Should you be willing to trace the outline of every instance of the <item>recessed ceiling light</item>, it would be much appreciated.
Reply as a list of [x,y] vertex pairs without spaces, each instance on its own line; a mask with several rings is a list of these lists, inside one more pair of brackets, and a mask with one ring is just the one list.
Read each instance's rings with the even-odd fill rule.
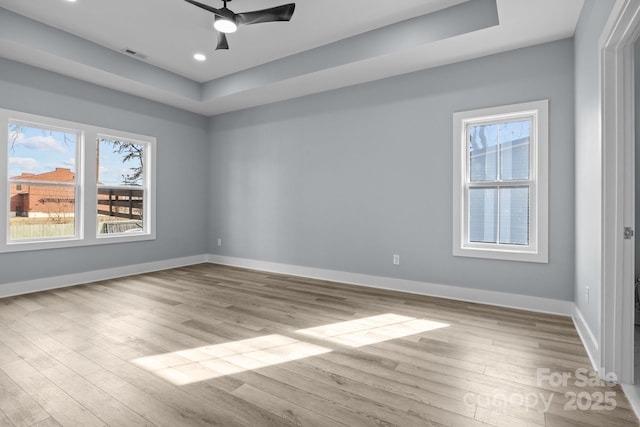
[[68,2],[75,2],[78,0],[65,0]]
[[197,53],[193,55],[193,57],[196,61],[200,61],[201,62],[206,60],[206,56],[205,55],[200,53]]

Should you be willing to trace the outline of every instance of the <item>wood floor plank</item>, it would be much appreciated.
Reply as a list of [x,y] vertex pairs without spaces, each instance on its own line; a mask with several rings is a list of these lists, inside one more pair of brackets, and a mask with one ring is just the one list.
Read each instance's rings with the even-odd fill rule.
[[282,368],[289,371],[293,374],[305,378],[315,387],[323,386],[333,390],[330,395],[334,395],[337,391],[346,396],[357,396],[361,402],[370,402],[360,407],[361,410],[376,411],[381,411],[380,419],[387,417],[389,421],[401,426],[405,423],[417,424],[415,423],[442,425],[450,424],[454,419],[467,421],[471,419],[461,414],[455,414],[406,397],[389,390],[382,390],[377,387],[371,387],[367,384],[360,381],[345,377],[334,372],[326,370],[314,363],[303,360],[282,365]]
[[464,403],[463,399],[463,395],[453,397],[447,395],[442,392],[441,387],[430,387],[425,383],[420,383],[424,387],[419,387],[402,383],[395,378],[391,379],[377,373],[366,372],[354,368],[352,363],[348,367],[334,359],[332,354],[328,354],[314,359],[313,361],[309,361],[313,366],[354,381],[364,384],[374,390],[379,390],[383,393],[392,393],[424,404],[456,413],[467,417],[472,418],[475,412],[475,408]]
[[[0,426],[130,426],[336,426],[542,426],[623,427],[640,425],[620,387],[596,384],[580,386],[571,381],[559,385],[539,380],[539,368],[558,374],[592,369],[571,318],[257,271],[207,264],[201,264],[0,300]],[[567,392],[595,395],[614,392],[616,406],[611,410],[567,410]],[[439,328],[410,329],[410,319]]]
[[249,384],[244,384],[232,393],[238,397],[289,421],[296,426],[307,425],[345,427],[348,425],[334,419],[326,417],[323,414],[311,411],[304,407],[291,403],[288,399],[284,399],[258,389]]
[[49,355],[42,351],[30,341],[15,331],[11,328],[7,328],[3,329],[0,329],[0,341],[9,348],[22,359],[27,360],[30,364],[38,369],[45,369],[54,366],[55,362]]
[[[237,400],[222,388],[211,387],[207,384],[196,384],[192,386],[177,387],[127,361],[123,360],[109,352],[110,348],[97,348],[86,350],[83,354],[93,358],[107,371],[152,397],[161,401],[174,408],[177,414],[189,414],[196,419],[203,417],[214,425],[232,426],[239,425],[278,425],[282,420],[271,419],[265,412],[259,410],[251,405],[241,405],[241,411],[237,404]],[[231,387],[229,391],[233,391],[243,383],[240,382]],[[251,424],[258,421],[262,424]]]
[[[399,426],[399,427],[425,425],[425,420],[396,408],[391,407],[379,401],[375,401],[341,388],[330,382],[315,380],[313,372],[308,372],[299,366],[295,367],[290,364],[285,364],[278,366],[274,366],[260,371],[261,375],[285,382],[290,386],[312,395],[317,399],[323,399],[330,402],[329,408],[337,405],[368,420],[368,425]],[[250,384],[255,381],[245,381]]]
[[3,390],[0,394],[0,409],[11,423],[17,427],[28,426],[44,420],[51,416],[30,396],[8,376],[4,371],[0,370],[0,390]]
[[31,332],[21,334],[35,346],[54,359],[71,369],[76,373],[82,376],[85,376],[100,369],[94,362],[69,348],[49,335],[45,335],[31,331]]
[[62,427],[62,423],[61,425],[55,418],[51,417],[32,425],[31,427]]
[[15,426],[7,417],[0,407],[0,427],[15,427]]
[[0,299],[0,308],[3,308],[0,311],[0,320],[11,321],[16,319],[21,318],[30,312],[22,306],[16,303],[16,299],[20,298],[19,296],[17,297]]
[[113,426],[154,425],[151,422],[145,419],[83,377],[76,374],[70,369],[58,363],[56,366],[40,371],[44,376],[79,403],[90,411],[108,425]]
[[[61,390],[54,384],[23,360],[20,360],[0,367],[4,373],[31,396],[53,419],[59,425],[74,425],[90,427],[95,426],[103,426],[106,424],[93,415],[85,408]],[[48,419],[43,421],[55,425]]]
[[291,383],[291,374],[285,370],[275,367],[261,369],[258,374],[253,372],[237,375],[243,381],[242,386],[250,384],[263,392],[281,399],[329,418],[337,424],[345,424],[353,427],[375,425],[390,425],[389,423],[376,417],[370,412],[359,412],[351,408],[344,407],[339,399],[331,400],[336,396],[326,395],[317,395],[313,393],[313,382],[303,383],[302,388],[294,387]]
[[135,412],[154,425],[170,427],[175,426],[217,426],[232,425],[228,420],[222,420],[218,417],[213,417],[203,413],[196,413],[186,408],[179,410],[166,404],[160,400],[127,382],[116,375],[107,371],[99,371],[88,376],[87,380],[91,382],[97,387]]
[[252,402],[246,401],[232,394],[227,392],[222,388],[216,386],[215,382],[195,382],[184,387],[185,391],[191,395],[209,402],[214,405],[212,409],[220,413],[233,418],[238,425],[247,426],[259,426],[272,427],[281,426],[286,427],[295,425],[292,421],[274,414],[257,406]]
[[0,365],[6,364],[19,359],[20,358],[17,353],[16,353],[12,350],[0,340]]

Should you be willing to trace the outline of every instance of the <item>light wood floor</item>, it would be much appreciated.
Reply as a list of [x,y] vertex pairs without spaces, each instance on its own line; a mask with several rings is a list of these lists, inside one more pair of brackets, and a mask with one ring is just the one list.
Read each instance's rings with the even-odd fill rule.
[[[0,300],[0,426],[122,426],[137,425],[188,426],[461,426],[624,426],[639,425],[620,387],[581,385],[579,374],[591,371],[585,351],[569,318],[439,299],[212,265],[200,265]],[[564,374],[571,375],[565,382],[553,383]]]

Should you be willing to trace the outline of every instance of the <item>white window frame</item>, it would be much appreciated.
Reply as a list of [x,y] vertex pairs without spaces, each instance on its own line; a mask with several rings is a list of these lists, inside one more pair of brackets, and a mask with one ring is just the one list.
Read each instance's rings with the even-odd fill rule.
[[[0,109],[0,125],[5,130],[0,132],[0,201],[0,240],[0,253],[61,248],[152,240],[156,240],[156,138],[149,136],[99,127],[11,110]],[[22,122],[36,126],[42,126],[57,129],[79,131],[79,138],[77,142],[76,181],[76,210],[79,216],[76,220],[76,235],[72,237],[51,238],[11,241],[9,234],[10,189],[8,177],[9,137],[8,127],[10,122]],[[96,175],[97,141],[99,135],[130,141],[137,141],[146,144],[144,179],[145,192],[144,207],[144,231],[139,233],[122,233],[110,235],[97,235],[97,192],[98,186],[95,179]]]
[[[96,211],[98,204],[98,197],[97,193],[99,188],[118,188],[128,190],[143,190],[143,230],[141,234],[148,234],[154,223],[155,209],[148,209],[151,205],[149,199],[153,198],[152,194],[152,190],[155,186],[151,184],[156,181],[152,171],[155,169],[146,166],[153,163],[155,144],[148,140],[137,137],[124,137],[125,133],[121,132],[116,134],[112,132],[98,133],[96,140],[96,151],[98,142],[101,139],[118,140],[138,144],[144,146],[143,157],[143,186],[111,185],[106,185],[96,184]],[[95,231],[97,239],[113,239],[127,236],[123,233],[105,234],[100,234],[96,223]]]
[[[453,113],[453,255],[457,256],[516,261],[548,263],[548,145],[549,135],[548,100],[537,101],[473,110]],[[469,131],[470,126],[482,124],[501,123],[508,121],[530,119],[532,124],[530,139],[530,179],[517,182],[525,181],[529,189],[529,245],[517,245],[494,243],[471,242],[469,238],[469,189],[475,186],[496,186],[500,188],[511,185],[507,182],[470,183]]]
[[[81,186],[83,169],[82,164],[84,142],[83,139],[83,133],[78,127],[68,126],[61,126],[61,122],[49,119],[45,120],[32,121],[19,119],[15,119],[15,113],[8,119],[6,129],[8,133],[8,124],[17,124],[35,128],[40,128],[76,135],[75,158],[76,171],[75,172],[75,181],[72,185],[55,182],[49,182],[37,181],[37,185],[67,187],[73,187],[75,200],[74,203],[74,236],[68,236],[52,237],[37,239],[11,240],[9,235],[10,207],[10,186],[15,184],[20,185],[35,186],[34,181],[24,180],[13,180],[9,182],[8,172],[3,175],[7,186],[7,193],[5,196],[5,201],[7,205],[6,212],[9,216],[6,223],[7,231],[7,235],[6,239],[7,245],[24,245],[31,244],[35,242],[44,242],[77,241],[83,238],[82,218],[84,217]],[[7,156],[7,168],[8,166],[8,150],[4,150]],[[9,142],[2,146],[8,148]]]

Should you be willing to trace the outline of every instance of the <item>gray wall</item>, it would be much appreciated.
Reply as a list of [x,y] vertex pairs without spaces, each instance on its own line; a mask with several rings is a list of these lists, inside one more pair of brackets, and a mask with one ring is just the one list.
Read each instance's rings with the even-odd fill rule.
[[[602,175],[601,166],[602,156],[601,151],[598,53],[598,41],[615,0],[586,0],[575,34],[575,124],[576,140],[575,167],[576,185],[575,200],[576,204],[575,221],[576,238],[575,242],[576,258],[575,267],[576,271],[575,300],[577,306],[591,330],[597,338],[600,328],[598,315],[600,304],[601,282],[601,179]],[[586,287],[590,288],[587,302]]]
[[[569,39],[276,104],[213,117],[210,122],[211,152],[211,253],[275,262],[566,300],[574,299],[574,83],[573,40]],[[452,257],[452,112],[534,100],[550,99],[550,263],[540,264]],[[392,254],[400,254],[401,265],[392,266]],[[223,246],[217,247],[217,238],[223,238]]]
[[208,120],[204,117],[82,82],[0,58],[0,107],[15,110],[157,137],[157,239],[153,241],[50,250],[0,254],[0,284],[95,270],[207,253],[208,245],[208,193]]

